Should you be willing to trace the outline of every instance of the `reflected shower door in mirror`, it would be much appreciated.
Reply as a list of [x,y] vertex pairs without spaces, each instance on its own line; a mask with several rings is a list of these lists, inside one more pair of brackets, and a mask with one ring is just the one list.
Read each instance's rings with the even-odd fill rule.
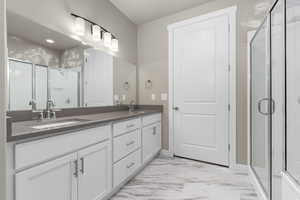
[[53,101],[54,105],[54,107],[61,108],[72,108],[79,107],[80,105],[80,94],[81,88],[80,90],[81,80],[81,67],[75,67],[73,68],[49,68],[49,99]]
[[286,17],[287,15],[286,24],[286,59],[287,64],[286,69],[286,119],[287,126],[286,133],[286,165],[287,171],[300,185],[300,158],[299,154],[300,150],[300,136],[299,132],[300,128],[300,92],[299,88],[300,82],[300,66],[299,68],[300,58],[299,54],[300,50],[300,2],[292,0],[286,0]]
[[270,168],[271,164],[270,151],[270,137],[271,133],[270,120],[270,98],[271,100],[270,91],[270,68],[269,55],[270,51],[269,47],[270,43],[269,38],[269,18],[267,18],[259,29],[251,42],[251,112],[251,166],[257,178],[260,182],[266,193],[269,197],[271,196],[270,177],[271,170]]
[[53,30],[44,25],[38,24],[17,14],[7,11],[7,23],[8,35],[7,39],[9,62],[9,94],[8,111],[29,110],[41,110],[49,108],[56,109],[84,107],[109,106],[124,104],[128,104],[132,101],[136,101],[136,85],[137,73],[136,66],[120,58],[116,57],[108,50],[94,45],[93,41],[88,44],[84,42],[81,37],[73,37]]
[[31,105],[30,104],[34,103],[33,100],[33,65],[32,63],[15,60],[9,60],[8,64],[9,66],[9,92],[8,109],[11,110],[27,110],[31,109]]

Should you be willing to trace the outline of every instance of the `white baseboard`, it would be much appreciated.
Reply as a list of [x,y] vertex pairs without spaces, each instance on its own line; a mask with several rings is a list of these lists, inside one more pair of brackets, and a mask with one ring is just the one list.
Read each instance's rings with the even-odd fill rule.
[[173,158],[174,156],[172,153],[165,149],[162,149],[160,152],[160,156],[166,157],[169,158]]
[[257,193],[259,199],[262,200],[268,200],[268,198],[266,194],[261,185],[257,179],[256,176],[250,166],[249,169],[249,176],[250,180],[254,187]]

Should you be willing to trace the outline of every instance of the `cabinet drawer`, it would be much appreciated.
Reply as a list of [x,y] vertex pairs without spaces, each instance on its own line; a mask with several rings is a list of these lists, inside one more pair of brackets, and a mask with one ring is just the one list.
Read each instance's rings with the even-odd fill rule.
[[151,124],[156,123],[161,121],[161,114],[159,113],[160,114],[155,114],[146,116],[142,118],[142,122],[143,126],[146,126]]
[[47,138],[26,143],[16,144],[15,149],[15,166],[16,170],[28,167],[66,154],[96,143],[103,141],[108,139],[110,135],[111,129],[109,125],[100,127],[88,129],[64,135]]
[[129,177],[134,174],[134,173],[141,165],[141,150],[139,150],[135,152],[126,157],[115,164],[114,165],[114,173],[113,184],[115,188]]
[[124,133],[132,131],[136,129],[140,128],[141,121],[140,118],[135,118],[137,119],[133,119],[116,123],[113,125],[113,135],[116,136],[120,135]]
[[113,139],[114,157],[113,159],[114,161],[115,162],[121,159],[132,152],[138,149],[141,145],[141,140],[140,129],[138,129],[134,131],[120,136]]
[[158,123],[142,128],[142,142],[143,150],[142,148],[143,159],[143,163],[145,163],[149,161],[154,155],[160,151],[161,147],[161,124],[159,123]]

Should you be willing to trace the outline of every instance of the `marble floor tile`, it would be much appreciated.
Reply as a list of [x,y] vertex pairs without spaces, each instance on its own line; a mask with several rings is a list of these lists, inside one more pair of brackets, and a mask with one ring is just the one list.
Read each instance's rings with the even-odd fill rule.
[[234,170],[226,168],[180,158],[166,158],[158,157],[137,176],[121,189],[111,200],[258,200],[257,195],[249,180],[247,172],[240,170]]

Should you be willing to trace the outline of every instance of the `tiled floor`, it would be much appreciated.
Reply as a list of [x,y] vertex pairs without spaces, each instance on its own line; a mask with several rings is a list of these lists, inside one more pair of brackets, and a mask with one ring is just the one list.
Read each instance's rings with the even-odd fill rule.
[[168,158],[157,158],[141,173],[124,187],[119,193],[114,196],[111,200],[258,200],[257,196],[249,180],[246,172],[239,170],[232,170],[230,169],[179,158],[172,159]]

